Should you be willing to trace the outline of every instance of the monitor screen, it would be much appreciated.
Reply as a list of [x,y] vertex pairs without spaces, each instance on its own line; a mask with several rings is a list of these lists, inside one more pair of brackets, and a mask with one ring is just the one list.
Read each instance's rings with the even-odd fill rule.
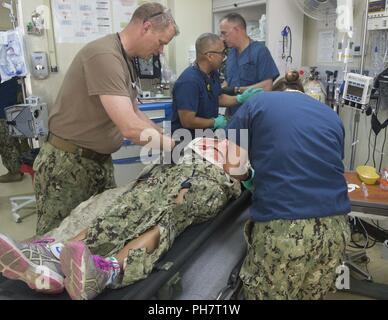
[[154,56],[148,60],[137,58],[135,59],[136,67],[138,74],[140,79],[160,79],[161,77],[161,64],[159,56]]
[[372,14],[373,13],[380,13],[380,12],[384,13],[386,5],[386,0],[371,0],[369,4],[369,6],[368,13]]
[[362,98],[363,94],[363,88],[357,87],[350,85],[349,85],[347,90],[347,94],[350,95]]

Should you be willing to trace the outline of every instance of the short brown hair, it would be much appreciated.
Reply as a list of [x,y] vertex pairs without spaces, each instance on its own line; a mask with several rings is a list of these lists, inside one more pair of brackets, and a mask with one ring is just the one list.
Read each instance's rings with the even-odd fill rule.
[[285,77],[282,78],[277,81],[274,85],[272,91],[283,91],[287,90],[287,89],[300,91],[304,93],[304,88],[300,79],[298,71],[293,70],[286,73]]
[[244,30],[248,29],[247,28],[247,24],[246,21],[243,17],[243,16],[237,13],[230,13],[228,14],[222,18],[221,18],[220,22],[224,21],[225,20],[229,22],[235,23],[239,25]]
[[154,27],[158,30],[164,30],[171,25],[173,25],[175,29],[175,34],[178,35],[179,33],[179,28],[176,23],[171,13],[171,11],[159,3],[153,2],[148,2],[150,3],[145,3],[138,7],[133,14],[131,19],[131,23],[136,22],[141,22],[150,21]]

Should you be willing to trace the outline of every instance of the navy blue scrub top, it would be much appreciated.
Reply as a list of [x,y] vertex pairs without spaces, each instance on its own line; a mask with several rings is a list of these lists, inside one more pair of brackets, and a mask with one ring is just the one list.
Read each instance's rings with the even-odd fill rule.
[[[341,121],[335,112],[323,104],[303,94],[295,92],[266,92],[254,97],[241,107],[231,120],[228,129],[248,129],[249,160],[256,173],[254,180],[255,188],[251,210],[252,220],[262,222],[281,219],[286,220],[308,219],[347,214],[351,210],[348,196],[347,185],[344,175],[343,157],[344,149],[344,129]],[[240,135],[235,140],[229,132],[230,139],[240,144]]]
[[5,119],[5,113],[4,108],[17,104],[17,96],[19,88],[19,86],[18,82],[16,78],[14,78],[0,84],[0,119]]
[[[233,48],[229,52],[226,64],[226,80],[229,87],[241,87],[250,86],[268,79],[272,79],[275,81],[279,76],[279,71],[267,47],[263,44],[254,40],[239,56],[237,49]],[[233,115],[237,111],[239,107],[232,108],[228,108],[228,112]]]
[[[198,68],[199,67],[195,65],[187,68],[180,76],[174,86],[173,91],[172,116],[172,134],[178,129],[183,128],[179,118],[178,110],[187,110],[195,112],[197,117],[208,119],[215,118],[219,115],[219,97],[221,94],[221,86],[218,72],[212,72],[209,77]],[[190,130],[192,134],[194,138],[194,130]]]

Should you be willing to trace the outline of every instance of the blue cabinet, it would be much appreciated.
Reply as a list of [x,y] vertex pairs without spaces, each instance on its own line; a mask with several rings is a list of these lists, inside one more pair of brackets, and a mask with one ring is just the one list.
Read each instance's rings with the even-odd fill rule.
[[[141,146],[136,145],[132,142],[130,140],[124,139],[121,149],[112,155],[115,172],[116,185],[121,186],[136,178],[140,171],[144,168],[144,164],[140,160],[140,154]],[[172,101],[162,101],[160,102],[139,104],[139,108],[148,117],[156,123],[162,126],[164,121],[170,121],[172,112]]]

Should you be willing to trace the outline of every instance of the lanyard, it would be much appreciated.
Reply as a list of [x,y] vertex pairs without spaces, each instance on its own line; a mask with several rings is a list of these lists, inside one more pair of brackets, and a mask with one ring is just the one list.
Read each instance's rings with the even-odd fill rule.
[[198,63],[196,63],[195,62],[194,67],[201,75],[204,81],[207,93],[209,100],[213,100],[213,89],[211,83],[211,82],[213,79],[210,75],[210,77],[203,72],[199,67]]
[[117,36],[120,44],[121,50],[121,52],[125,61],[127,65],[130,76],[131,84],[133,89],[135,89],[136,88],[139,92],[139,86],[137,85],[138,79],[137,71],[135,70],[134,74],[133,72],[133,68],[131,68],[128,61],[127,56],[123,47],[119,33],[117,33]]

